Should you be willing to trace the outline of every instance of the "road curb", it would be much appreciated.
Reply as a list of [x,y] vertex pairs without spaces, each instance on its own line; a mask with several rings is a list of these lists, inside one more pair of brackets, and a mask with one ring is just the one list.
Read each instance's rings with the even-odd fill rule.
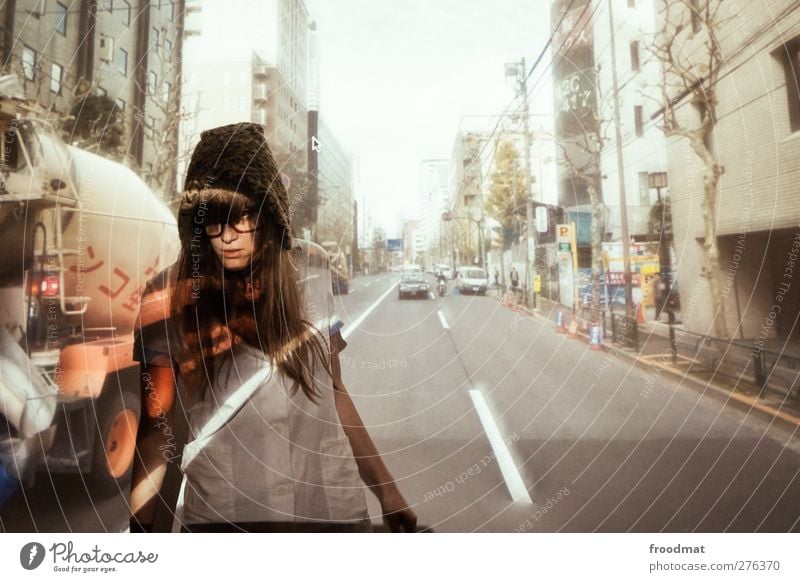
[[[755,414],[765,420],[769,420],[775,425],[793,432],[800,428],[800,417],[760,402],[757,397],[753,397],[738,393],[719,384],[701,380],[690,375],[673,370],[666,366],[662,366],[643,360],[640,354],[631,354],[622,349],[615,349],[614,353],[631,361],[638,367],[649,371],[656,370],[677,380],[695,390],[702,389],[703,393],[745,412]],[[518,306],[518,310],[544,322],[550,322],[548,317],[523,306]],[[578,336],[588,342],[588,335],[578,331]]]

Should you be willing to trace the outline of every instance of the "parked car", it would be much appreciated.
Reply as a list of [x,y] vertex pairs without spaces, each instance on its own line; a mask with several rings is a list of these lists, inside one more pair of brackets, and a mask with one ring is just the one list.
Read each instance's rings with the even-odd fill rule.
[[430,284],[424,277],[424,273],[419,273],[404,273],[401,277],[398,292],[398,298],[402,299],[407,296],[420,297],[429,298]]
[[347,276],[341,272],[336,269],[332,269],[331,271],[332,289],[334,294],[349,294],[349,280]]
[[467,266],[463,266],[458,269],[457,279],[455,284],[460,293],[472,293],[485,295],[489,282],[488,274],[484,269]]

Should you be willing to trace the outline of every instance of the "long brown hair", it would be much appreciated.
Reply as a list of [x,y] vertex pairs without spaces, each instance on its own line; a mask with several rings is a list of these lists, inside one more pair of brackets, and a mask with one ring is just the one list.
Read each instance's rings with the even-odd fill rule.
[[[291,236],[277,225],[264,204],[260,207],[246,196],[222,189],[209,189],[185,194],[181,204],[178,221],[182,245],[176,265],[176,285],[172,294],[170,317],[184,343],[185,358],[191,361],[184,379],[189,393],[200,397],[215,375],[215,356],[224,337],[212,335],[215,329],[229,332],[234,342],[242,341],[262,351],[277,368],[293,381],[292,394],[299,388],[314,402],[320,393],[314,382],[317,365],[321,364],[329,376],[332,372],[319,332],[308,320],[301,290],[299,286],[296,263],[302,259],[283,247],[282,236]],[[250,267],[235,271],[225,269],[215,253],[205,232],[205,225],[211,223],[236,223],[246,209],[254,207],[257,214],[257,229],[254,233],[254,250]]]

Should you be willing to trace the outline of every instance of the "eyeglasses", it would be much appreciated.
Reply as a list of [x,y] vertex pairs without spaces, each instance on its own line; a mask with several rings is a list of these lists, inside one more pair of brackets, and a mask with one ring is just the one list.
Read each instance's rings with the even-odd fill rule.
[[[246,234],[254,232],[260,228],[257,224],[257,217],[252,213],[245,211],[237,223],[227,223],[237,234]],[[223,231],[223,223],[210,223],[205,226],[205,233],[210,238],[215,238],[221,236]]]

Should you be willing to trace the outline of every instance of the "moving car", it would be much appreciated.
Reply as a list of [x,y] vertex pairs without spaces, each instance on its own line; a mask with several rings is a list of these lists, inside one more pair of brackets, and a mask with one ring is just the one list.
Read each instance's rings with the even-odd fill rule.
[[402,299],[407,296],[420,297],[428,298],[430,289],[430,284],[424,277],[423,273],[404,273],[401,277],[398,293],[398,298]]
[[458,288],[459,292],[463,293],[467,292],[485,295],[488,286],[489,280],[487,272],[483,269],[475,267],[463,266],[458,268],[458,274],[455,286]]

